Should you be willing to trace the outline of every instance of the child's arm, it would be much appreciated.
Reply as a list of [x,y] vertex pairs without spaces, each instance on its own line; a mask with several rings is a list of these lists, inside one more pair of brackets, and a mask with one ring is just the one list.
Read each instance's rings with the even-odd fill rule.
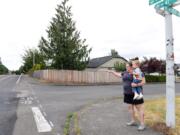
[[142,86],[146,84],[146,80],[144,76],[143,75],[142,80],[140,83],[132,83],[131,86],[134,87]]

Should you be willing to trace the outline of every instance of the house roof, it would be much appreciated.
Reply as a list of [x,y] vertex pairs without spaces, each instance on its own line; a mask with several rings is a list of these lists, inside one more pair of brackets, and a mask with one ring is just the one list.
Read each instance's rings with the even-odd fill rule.
[[127,62],[128,61],[124,58],[120,56],[115,57],[109,56],[104,56],[106,57],[102,57],[91,59],[89,62],[89,63],[87,67],[90,68],[96,68],[103,64],[107,62],[113,58],[118,58],[122,59]]

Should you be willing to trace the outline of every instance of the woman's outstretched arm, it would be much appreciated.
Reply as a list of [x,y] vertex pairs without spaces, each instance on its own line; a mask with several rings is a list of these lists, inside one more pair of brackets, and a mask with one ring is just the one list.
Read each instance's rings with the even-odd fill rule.
[[121,73],[110,70],[107,70],[107,72],[111,73],[118,77],[122,77]]

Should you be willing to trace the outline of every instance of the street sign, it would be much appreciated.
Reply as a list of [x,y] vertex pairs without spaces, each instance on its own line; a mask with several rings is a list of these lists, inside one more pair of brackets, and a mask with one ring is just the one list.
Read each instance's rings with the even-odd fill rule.
[[162,0],[149,0],[149,5],[152,5]]
[[163,3],[167,6],[171,6],[180,0],[149,0],[149,5],[152,5],[158,3],[158,2]]
[[178,1],[171,6],[174,7],[180,5],[180,0],[176,0]]
[[169,7],[176,3],[178,1],[176,0],[165,0],[161,2],[160,2],[155,5],[155,9],[160,9],[165,7],[165,6]]
[[161,2],[155,5],[155,9],[160,9],[166,6],[164,2]]
[[177,10],[173,8],[169,7],[165,7],[165,11],[166,11],[179,17],[180,17],[180,12]]
[[164,3],[167,5],[171,5],[175,3],[176,2],[178,1],[176,0],[164,0]]

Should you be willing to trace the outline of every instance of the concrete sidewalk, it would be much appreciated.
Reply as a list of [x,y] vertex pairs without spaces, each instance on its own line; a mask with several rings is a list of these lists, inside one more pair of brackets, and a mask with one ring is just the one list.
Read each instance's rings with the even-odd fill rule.
[[158,133],[147,127],[145,131],[137,131],[137,127],[132,127],[126,126],[126,121],[127,123],[130,119],[129,114],[127,111],[127,105],[123,103],[122,99],[120,100],[116,100],[98,103],[86,108],[79,113],[79,126],[81,130],[81,135],[162,135],[162,133]]

